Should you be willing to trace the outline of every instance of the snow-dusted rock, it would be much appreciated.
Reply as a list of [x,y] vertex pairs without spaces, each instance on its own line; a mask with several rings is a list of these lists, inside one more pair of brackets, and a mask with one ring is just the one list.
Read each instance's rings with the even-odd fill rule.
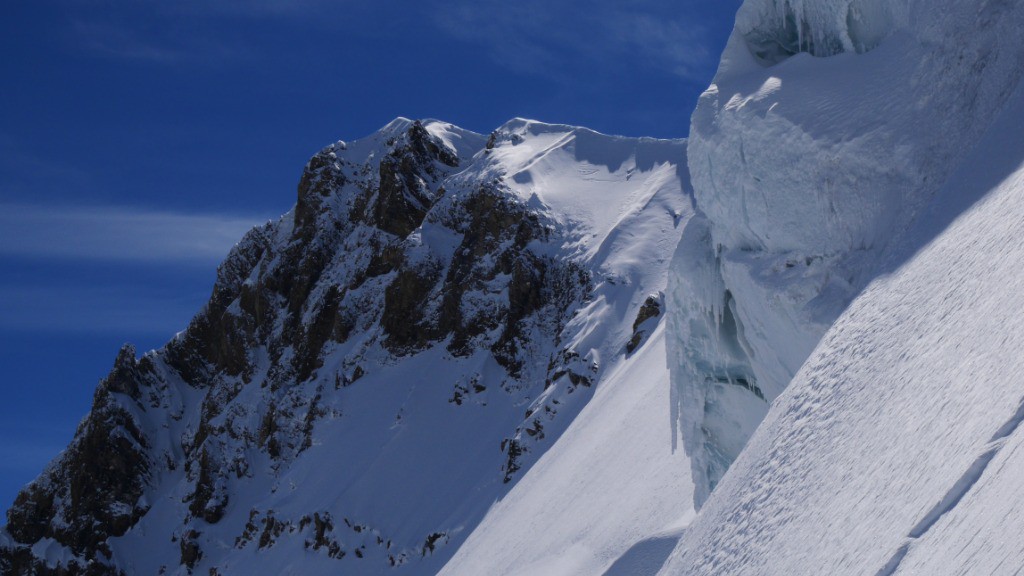
[[[660,364],[657,321],[645,303],[661,301],[672,253],[692,209],[685,170],[685,142],[604,136],[585,129],[515,119],[486,137],[441,122],[398,119],[368,138],[329,146],[310,159],[299,182],[297,206],[280,220],[250,231],[220,267],[211,300],[186,329],[163,348],[136,358],[134,349],[124,348],[71,445],[14,503],[0,537],[0,572],[19,574],[222,574],[286,573],[435,574],[498,500],[504,497],[613,374],[622,374],[623,362]],[[640,532],[658,529],[653,520],[633,527]],[[664,473],[663,481],[686,484]]]

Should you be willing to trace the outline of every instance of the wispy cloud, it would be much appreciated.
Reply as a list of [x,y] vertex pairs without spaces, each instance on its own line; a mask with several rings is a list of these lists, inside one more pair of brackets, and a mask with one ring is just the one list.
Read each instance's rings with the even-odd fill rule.
[[390,27],[431,25],[444,35],[474,44],[487,51],[498,64],[516,72],[579,80],[576,71],[605,67],[651,66],[685,78],[704,82],[717,59],[708,50],[708,15],[723,12],[722,5],[736,4],[739,0],[684,0],[668,3],[661,0],[520,0],[476,0],[467,3],[442,0],[367,3],[344,0],[183,0],[172,2],[153,0],[62,0],[68,3],[78,45],[98,55],[162,63],[202,61],[216,63],[260,53],[260,45],[244,33],[254,21],[314,30],[333,30],[349,39]]
[[574,68],[586,69],[647,66],[657,67],[685,78],[703,80],[714,61],[706,46],[706,30],[699,19],[688,14],[685,4],[654,2],[650,0],[617,1],[605,0],[550,2],[546,0],[522,0],[515,2],[500,0],[478,0],[471,3],[463,3],[453,9],[433,12],[432,22],[445,33],[482,46],[490,52],[496,62],[516,71],[577,79]]
[[353,3],[339,0],[220,0],[213,2],[206,0],[181,0],[171,3],[160,0],[144,0],[144,4],[170,11],[178,11],[198,15],[212,16],[273,17],[285,16],[287,17],[314,18],[326,11],[341,8],[353,8]]
[[260,218],[208,214],[202,215],[108,207],[48,207],[0,203],[0,260],[9,272],[0,279],[0,330],[21,333],[120,334],[164,340],[185,327],[208,295],[216,265]]
[[219,262],[246,231],[260,222],[260,218],[219,215],[200,215],[118,208],[82,207],[72,208],[9,204],[0,204],[0,255],[40,258],[56,258],[207,265]]
[[608,32],[614,34],[621,50],[632,50],[636,53],[679,76],[690,79],[703,80],[707,69],[717,61],[717,56],[708,50],[703,28],[679,19],[661,19],[656,14],[633,13],[622,13],[615,16],[620,24]]

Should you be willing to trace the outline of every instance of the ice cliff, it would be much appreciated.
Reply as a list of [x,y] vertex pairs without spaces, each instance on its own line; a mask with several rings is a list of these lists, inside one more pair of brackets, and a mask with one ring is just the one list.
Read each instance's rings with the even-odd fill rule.
[[1024,92],[1020,87],[981,141],[964,159],[884,261],[885,272],[858,296],[830,330],[770,413],[689,529],[661,574],[728,574],[1017,575],[1024,560],[1022,502],[1024,391],[1020,383],[1024,281],[1020,235],[1024,220],[1020,199],[1024,193]]
[[878,263],[923,210],[934,203],[937,193],[1001,111],[1020,78],[1024,56],[1017,47],[1022,9],[1010,1],[924,2],[749,0],[743,5],[713,84],[703,95],[692,118],[688,155],[699,214],[687,229],[676,256],[669,294],[670,324],[669,352],[679,427],[692,462],[698,507],[707,499],[765,415],[849,301],[882,271]]
[[875,48],[886,38],[907,23],[907,3],[902,1],[874,0],[768,0],[745,3],[737,16],[736,29],[754,57],[760,62],[768,65],[775,64],[798,53],[808,53],[815,56],[824,57],[850,52],[863,53]]

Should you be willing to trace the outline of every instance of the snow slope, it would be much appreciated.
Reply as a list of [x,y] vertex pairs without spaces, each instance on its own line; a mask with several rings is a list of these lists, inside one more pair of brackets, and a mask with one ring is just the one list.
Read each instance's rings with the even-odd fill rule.
[[[683,537],[660,574],[1017,574],[1024,563],[1020,490],[1024,388],[1020,385],[1024,275],[1021,271],[1024,179],[1024,91],[1020,82],[1022,63],[1014,34],[1024,23],[1024,8],[1006,2],[910,3],[908,25],[868,54],[818,59],[796,56],[769,70],[787,87],[786,73],[803,66],[808,87],[816,76],[824,95],[839,98],[827,68],[873,67],[903,88],[876,110],[878,93],[867,90],[840,102],[862,99],[862,126],[879,129],[863,119],[882,116],[906,132],[898,137],[911,148],[924,146],[944,161],[944,168],[932,160],[901,165],[919,171],[910,188],[887,188],[874,176],[889,166],[872,166],[866,181],[878,186],[879,210],[913,206],[901,229],[880,233],[874,215],[852,230],[872,230],[871,238],[889,238],[858,273],[873,279],[829,329],[787,389],[774,401],[764,420]],[[795,176],[789,189],[770,188],[784,205],[791,196],[820,193],[813,166],[802,184]],[[864,138],[843,118],[823,129],[836,147]],[[837,157],[837,175],[859,174],[861,158]],[[921,76],[921,69],[937,69],[932,57],[946,66],[942,76]],[[971,67],[959,68],[946,57],[976,57]],[[877,154],[893,150],[884,139],[867,148]],[[941,45],[924,41],[939,30],[946,32]],[[694,176],[698,205],[706,192]],[[827,100],[804,93],[811,106]],[[935,139],[935,124],[941,125],[945,140]],[[843,240],[844,234],[831,234],[823,241]],[[785,330],[766,333],[785,341]],[[832,224],[805,233],[820,234]]]
[[[559,439],[508,494],[498,501],[440,574],[451,575],[498,574],[523,575],[653,574],[661,565],[694,511],[686,495],[692,492],[685,453],[674,449],[668,409],[669,392],[663,320],[645,322],[652,334],[647,344],[633,355],[609,356],[607,371],[591,401]],[[682,166],[670,166],[659,160],[659,141],[642,139],[635,148],[625,139],[613,147],[601,144],[600,136],[588,131],[514,121],[505,128],[525,139],[517,148],[496,149],[492,158],[510,173],[514,188],[525,201],[546,204],[579,223],[568,225],[580,242],[566,247],[569,251],[600,262],[605,281],[595,289],[597,296],[578,318],[589,326],[580,330],[585,342],[618,341],[602,334],[614,325],[625,302],[616,302],[615,290],[653,274],[647,285],[665,285],[669,258],[693,215],[692,207],[670,183],[682,181],[688,192],[688,176]],[[654,181],[664,188],[654,195],[646,191]],[[587,182],[585,195],[579,194],[580,181]],[[657,240],[657,251],[651,252],[651,240]]]
[[664,329],[660,323],[646,347],[615,365],[590,402],[565,433],[506,497],[492,505],[486,517],[440,574],[449,576],[482,574],[544,576],[654,574],[662,564],[694,512],[687,496],[693,490],[687,474],[679,474],[689,466],[681,449],[673,452],[669,422],[669,377],[665,366]]
[[715,81],[702,97],[692,119],[688,156],[700,218],[688,231],[677,255],[669,298],[671,315],[669,352],[676,392],[677,420],[692,461],[698,507],[719,482],[769,408],[847,304],[877,273],[877,263],[895,238],[933,198],[939,188],[993,120],[1020,79],[1024,58],[1017,46],[1023,8],[1012,2],[981,0],[966,2],[843,0],[748,0],[742,7]]

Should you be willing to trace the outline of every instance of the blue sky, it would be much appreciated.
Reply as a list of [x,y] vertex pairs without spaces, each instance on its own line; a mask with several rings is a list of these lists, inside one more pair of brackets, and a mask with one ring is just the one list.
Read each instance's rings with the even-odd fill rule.
[[514,116],[586,126],[608,134],[685,137],[695,100],[712,76],[740,0],[476,0],[472,1],[236,0],[37,0],[5,2],[0,12],[0,376],[0,510],[6,510],[20,486],[31,480],[68,441],[88,408],[96,382],[107,373],[121,344],[132,341],[140,351],[160,346],[184,326],[209,295],[217,263],[247,228],[285,213],[294,201],[295,185],[307,157],[327,143],[364,137],[397,116],[442,119],[485,134]]

